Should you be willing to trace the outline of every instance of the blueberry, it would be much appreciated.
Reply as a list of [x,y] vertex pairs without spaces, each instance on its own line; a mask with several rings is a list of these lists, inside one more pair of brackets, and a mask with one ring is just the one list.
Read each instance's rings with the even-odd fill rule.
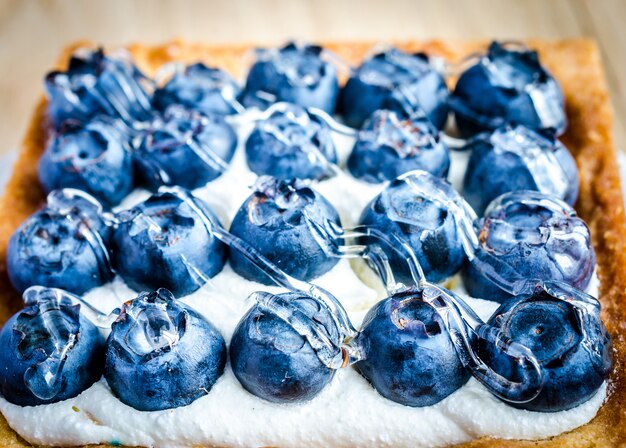
[[52,122],[58,129],[65,120],[70,119],[86,122],[95,116],[102,114],[123,119],[127,124],[131,124],[136,120],[143,120],[149,117],[151,108],[148,91],[151,87],[150,82],[129,60],[107,56],[106,57],[101,49],[80,54],[75,54],[70,60],[67,71],[53,71],[46,76],[45,83],[49,99],[48,112]]
[[403,173],[417,169],[427,171],[438,177],[446,177],[450,164],[449,149],[439,138],[439,133],[426,118],[402,118],[395,112],[387,110],[378,110],[365,122],[347,162],[347,166],[351,174],[356,178],[372,183],[379,183],[394,179]]
[[552,137],[542,135],[522,126],[506,126],[496,130],[490,134],[481,134],[472,139],[466,147],[472,150],[464,180],[464,196],[477,213],[482,214],[489,202],[504,193],[521,190],[534,190],[555,196],[572,205],[577,200],[579,185],[578,170],[571,154],[559,141]]
[[74,188],[88,192],[102,202],[112,206],[117,204],[132,191],[133,185],[132,163],[128,143],[129,137],[118,120],[97,118],[84,125],[65,122],[62,131],[53,133],[39,162],[39,179],[46,192],[61,188]]
[[227,115],[237,112],[233,107],[233,103],[239,95],[240,89],[234,79],[227,73],[221,69],[208,67],[201,63],[196,63],[186,67],[183,72],[178,72],[162,87],[154,91],[153,104],[156,109],[163,112],[172,104],[178,104],[190,109],[196,110],[208,115],[216,114]]
[[347,124],[359,129],[368,117],[379,109],[390,109],[410,116],[419,112],[425,113],[437,129],[442,129],[446,124],[448,113],[447,101],[449,93],[444,78],[434,69],[426,55],[405,53],[395,48],[391,48],[364,61],[362,65],[356,69],[342,90],[339,99],[338,108]]
[[284,180],[296,178],[321,180],[328,177],[333,173],[330,165],[338,162],[329,126],[316,116],[309,114],[306,110],[294,105],[285,105],[285,107],[272,113],[270,117],[257,123],[247,140],[245,147],[248,165],[252,171],[259,175],[268,175]]
[[289,102],[306,108],[314,107],[330,113],[334,111],[339,89],[337,77],[337,70],[324,56],[324,51],[321,47],[312,45],[297,45],[293,43],[289,43],[281,49],[257,50],[257,60],[250,69],[245,87],[240,98],[241,103],[246,107],[255,107],[263,109],[276,102]]
[[7,253],[7,269],[11,282],[16,290],[22,291],[33,285],[61,288],[77,294],[81,294],[110,280],[111,274],[108,258],[107,247],[110,231],[100,214],[101,208],[95,199],[80,193],[74,194],[69,190],[53,191],[48,198],[48,205],[25,220],[13,234],[9,242]]
[[363,322],[357,341],[363,351],[363,359],[356,363],[355,367],[383,397],[407,406],[420,407],[434,405],[458,389],[468,381],[469,373],[462,365],[442,319],[433,307],[422,300],[421,292],[408,290],[378,302],[367,314]]
[[[189,294],[197,289],[222,270],[226,259],[226,247],[211,232],[188,202],[170,192],[160,192],[130,209],[118,213],[119,224],[112,237],[112,258],[117,271],[131,288],[137,291],[167,288],[177,297]],[[206,204],[196,198],[196,203],[200,205],[211,221],[217,225],[218,221]]]
[[0,331],[0,391],[5,399],[14,404],[22,406],[33,406],[57,402],[77,396],[99,379],[103,371],[104,357],[104,341],[96,327],[80,313],[80,305],[73,305],[69,294],[62,290],[50,288],[36,287],[28,290],[25,294],[26,307],[11,317]]
[[[407,244],[414,252],[428,280],[434,282],[442,281],[460,270],[465,260],[461,237],[455,218],[445,205],[433,199],[432,194],[447,194],[452,188],[446,181],[422,171],[413,171],[391,182],[388,187],[371,201],[361,213],[360,224],[371,226],[386,235],[397,238]],[[397,251],[384,248],[397,280],[407,284],[412,284],[413,280],[408,266],[405,260]],[[421,188],[415,190],[414,184]]]
[[302,293],[283,293],[272,297],[272,300],[284,301],[284,305],[291,309],[293,314],[289,321],[273,308],[260,303],[255,304],[240,321],[234,332],[230,346],[230,354],[233,371],[244,388],[256,396],[269,401],[281,403],[290,403],[310,400],[322,391],[333,379],[335,370],[328,367],[322,362],[307,336],[298,331],[299,326],[312,326],[325,337],[335,341],[340,337],[329,311],[312,298]]
[[[577,217],[575,211],[565,203],[553,197],[530,191],[521,191],[503,195],[494,201],[488,208],[484,218],[480,219],[476,224],[480,244],[477,250],[478,258],[495,270],[506,280],[530,279],[562,281],[582,290],[589,284],[595,265],[595,254],[591,241],[589,229],[583,220]],[[463,281],[470,296],[501,302],[511,296],[481,273],[482,268],[474,264],[468,264],[463,271]]]
[[[538,360],[543,372],[543,386],[538,396],[527,403],[511,403],[514,407],[543,412],[556,412],[576,407],[589,399],[607,378],[612,366],[612,345],[610,337],[600,319],[599,310],[582,312],[567,301],[558,299],[553,292],[539,286],[533,293],[511,298],[502,304],[489,320],[489,324],[499,328],[504,336],[529,348]],[[492,345],[483,343],[479,347],[482,351],[480,356],[500,374],[508,378],[520,377],[519,366],[508,357],[503,355]]]
[[102,205],[96,198],[85,192],[80,190],[68,188],[51,191],[47,196],[46,201],[46,208],[56,210],[64,214],[79,214],[81,219],[85,220],[89,227],[95,231],[101,238],[104,244],[108,244],[112,230],[112,220],[108,212],[104,209]]
[[[251,244],[255,249],[288,274],[298,279],[308,281],[323,275],[336,265],[339,259],[328,254],[334,242],[324,240],[311,226],[311,222],[324,228],[331,226],[341,227],[339,216],[331,204],[321,195],[298,180],[287,182],[269,178],[261,178],[255,187],[255,191],[240,207],[231,224],[230,233]],[[230,256],[231,265],[236,272],[247,279],[270,285],[275,283],[238,251],[231,251]]]
[[142,293],[132,301],[124,305],[119,316],[112,326],[112,330],[106,344],[106,356],[104,376],[114,394],[124,403],[140,411],[154,411],[174,408],[187,405],[208,393],[222,374],[226,363],[226,344],[221,334],[211,323],[187,306],[175,300],[173,295],[164,288],[150,293]]
[[567,126],[564,108],[564,98],[558,83],[540,62],[537,53],[524,48],[513,48],[509,45],[492,42],[486,54],[460,76],[450,100],[450,107],[454,111],[456,123],[462,136],[467,137],[483,131],[493,130],[506,124],[520,124],[535,130],[549,130],[561,135]]
[[199,112],[186,110],[179,106],[170,106],[163,115],[155,118],[143,133],[134,157],[138,176],[147,187],[155,190],[162,185],[176,185],[191,189],[198,188],[217,178],[227,169],[236,149],[237,137],[231,126],[219,115],[205,115]]

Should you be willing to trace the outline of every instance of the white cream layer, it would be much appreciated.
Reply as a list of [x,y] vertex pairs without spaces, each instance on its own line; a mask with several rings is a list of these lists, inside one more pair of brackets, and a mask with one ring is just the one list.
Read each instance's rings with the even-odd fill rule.
[[[0,396],[0,409],[13,429],[31,443],[47,445],[75,445],[102,443],[171,448],[196,445],[249,447],[256,446],[302,447],[333,446],[387,446],[400,447],[443,446],[467,441],[484,436],[515,439],[540,439],[560,434],[587,423],[595,416],[606,396],[606,384],[587,402],[572,410],[554,413],[540,413],[516,409],[495,398],[474,379],[438,404],[424,408],[412,408],[395,403],[382,397],[352,367],[338,371],[332,384],[309,403],[284,405],[263,401],[243,389],[227,364],[225,372],[208,394],[186,407],[154,412],[141,412],[123,404],[111,393],[104,378],[76,398],[49,405],[30,407],[15,406]],[[258,290],[281,291],[243,279],[227,265],[224,270],[198,291],[182,299],[209,319],[222,333],[228,343],[238,321],[252,304],[247,296]],[[355,326],[359,326],[367,310],[385,295],[380,282],[364,263],[344,260],[316,282],[342,301]],[[210,204],[226,226],[249,194],[256,177],[247,167],[243,147],[254,112],[235,120],[240,142],[230,169],[221,178],[194,192]],[[364,206],[385,186],[362,183],[345,173],[314,186],[338,209],[345,227],[355,225]],[[86,298],[103,311],[110,311],[137,294],[117,278],[114,282],[89,292]],[[463,296],[485,321],[497,307],[497,303],[467,297],[456,278],[448,284]],[[467,160],[467,154],[453,152],[450,179],[459,191]],[[353,144],[353,139],[335,134],[340,164],[344,164]],[[135,191],[122,205],[127,207],[147,197],[147,191]],[[598,295],[598,281],[595,275],[588,292]]]

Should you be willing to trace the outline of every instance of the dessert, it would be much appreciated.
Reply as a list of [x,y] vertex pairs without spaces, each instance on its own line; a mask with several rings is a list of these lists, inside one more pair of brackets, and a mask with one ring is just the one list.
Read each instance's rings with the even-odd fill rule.
[[[379,396],[376,396],[368,395],[367,389],[362,389],[360,395],[364,396],[363,400],[374,400],[375,406],[372,407],[372,409],[379,409],[385,412],[381,412],[384,414],[388,411],[392,414],[394,418],[397,417],[397,422],[400,423],[403,421],[402,415],[406,416],[408,415],[412,415],[411,421],[418,421],[422,418],[428,419],[428,415],[433,415],[432,412],[429,414],[425,412],[420,414],[418,410],[417,413],[409,414],[408,411],[402,408],[398,408],[394,407],[390,408],[386,402],[387,400],[383,399]],[[424,431],[424,426],[422,425],[419,432],[426,437],[425,443],[436,443],[440,444],[445,443],[453,443],[457,441],[463,441],[468,440],[469,433],[463,434],[449,426],[445,428],[441,425],[442,431],[434,434],[432,432]],[[244,403],[251,403],[255,406],[260,406],[263,412],[258,415],[266,415],[268,416],[275,415],[275,412],[281,412],[281,418],[286,419],[286,421],[293,421],[294,415],[285,411],[282,411],[276,408],[272,408],[265,404],[261,401],[255,401],[251,402],[245,400],[248,400],[245,395],[237,394],[239,393],[231,389],[230,394],[232,395],[226,395],[232,397],[237,397],[238,404],[241,406]],[[274,437],[278,437],[277,442],[272,442],[272,432],[268,433],[264,433],[263,435],[257,434],[260,438],[256,440],[261,440],[260,444],[261,443],[266,443],[289,444],[288,437],[286,440],[283,435],[274,433]],[[352,372],[348,370],[343,370],[338,372],[337,376],[338,378],[342,377],[345,379],[351,379],[348,381],[343,381],[342,384],[347,385],[351,384],[355,386],[358,384],[363,384],[368,387],[366,383],[358,383]],[[405,432],[400,428],[404,427],[400,425],[395,427],[392,433],[395,437],[395,441],[399,440],[412,441],[410,433]],[[316,431],[310,434],[311,438],[307,440],[311,443],[325,443],[323,442],[330,443],[334,439],[321,439],[318,437],[324,437],[325,431]],[[386,428],[374,425],[369,425],[373,422],[369,419],[368,421],[370,424],[365,425],[373,431],[369,434],[391,434],[388,432],[389,428]],[[554,431],[558,424],[556,421],[559,417],[555,415],[553,416],[542,415],[540,418],[544,421],[549,421],[549,425]],[[230,379],[224,375],[222,383],[218,381],[212,391],[214,394],[212,396],[210,392],[205,398],[217,397],[215,393],[219,393],[220,388],[220,384],[233,384],[234,383],[225,383]],[[335,432],[332,437],[336,437],[340,440],[352,440],[354,444],[359,442],[354,439],[350,439],[348,433],[344,432]],[[513,435],[509,435],[508,437],[529,437],[533,438],[542,437],[541,435],[537,436],[536,434],[533,436],[525,435],[517,435],[519,434],[524,434],[519,432],[514,432],[515,431],[514,427],[509,430],[513,431]],[[584,176],[580,176],[583,180],[582,184],[584,188],[581,189],[581,200],[579,204],[584,207],[584,197],[587,193],[585,190],[585,180]],[[537,430],[539,434],[546,434],[546,432],[541,432],[542,424],[538,421],[533,421],[532,425],[533,430]],[[586,402],[589,406],[593,405],[595,399],[596,406],[600,404],[597,401],[598,394],[602,400],[601,392],[602,394],[602,388],[600,388],[600,393],[596,394],[592,400]],[[468,401],[469,396],[465,394],[465,400],[461,394],[457,394],[459,399],[454,401],[456,403],[465,403],[471,401],[471,400]],[[325,421],[322,419],[318,422],[326,428],[334,428],[332,421]],[[336,404],[337,408],[332,412],[340,412],[345,408],[342,408],[340,400],[330,401]],[[193,434],[193,431],[186,427],[181,431],[185,431],[178,437],[183,437],[178,440],[186,440],[182,434]],[[176,430],[174,425],[167,425],[169,431],[170,427],[172,432],[165,437],[175,437]],[[239,428],[235,433],[242,437],[247,437],[247,432],[243,428]],[[314,410],[320,401],[316,401],[314,398],[310,404],[311,407],[307,408]],[[474,422],[481,421],[481,415],[474,415],[469,419]],[[515,421],[523,420],[525,416],[518,414],[513,414],[516,416],[512,419]],[[136,422],[137,415],[132,414],[132,416],[126,415],[123,417]],[[511,412],[508,405],[504,405],[504,408],[498,408],[499,411]],[[334,393],[332,394],[339,393],[339,391],[336,387],[333,389],[327,389],[329,394]],[[102,390],[101,386],[95,385],[93,389],[94,393],[98,393],[98,390]],[[143,442],[146,443],[174,443],[175,438],[173,439],[167,439],[171,442]],[[593,422],[589,425],[585,426],[577,431],[582,431],[589,427],[593,427]],[[131,440],[139,440],[140,436],[135,432],[133,437],[139,437],[128,439]],[[337,295],[341,297],[347,297],[350,295],[343,291],[342,293]],[[593,221],[589,221],[592,223],[592,235],[594,229],[598,224]],[[463,388],[458,391],[462,393],[467,393],[468,389],[467,388]],[[353,420],[354,424],[359,420],[363,421],[364,416],[361,416],[356,419],[358,420]],[[450,438],[444,440],[440,439],[442,433]],[[601,413],[608,411],[604,411],[610,404],[610,402],[602,408]],[[11,411],[11,410],[15,411],[15,409],[11,409],[7,408],[2,411],[6,413]],[[337,186],[337,182],[331,186],[326,187],[332,190],[332,188]],[[391,424],[388,418],[384,419],[385,424]],[[333,283],[333,288],[337,288],[336,281],[330,283]],[[552,434],[548,428],[547,430],[544,426],[544,431],[548,431],[547,434]],[[334,382],[330,386],[336,386],[341,384]],[[359,188],[365,190],[367,189],[359,184]],[[607,437],[612,436],[615,432],[607,434]],[[352,219],[349,223],[356,223],[356,220]],[[350,413],[346,413],[347,418],[355,418],[348,415]],[[484,316],[488,316],[490,312],[485,313],[483,310]],[[340,207],[344,210],[348,209],[351,207]],[[414,428],[414,425],[405,425],[404,428],[410,426]],[[257,443],[249,440],[252,439],[242,439],[247,440],[251,443]],[[487,406],[487,403],[492,404],[492,403],[488,401],[483,403]],[[600,266],[602,266],[602,260],[599,256],[600,262]],[[94,398],[91,398],[90,402],[94,403]],[[429,408],[418,408],[421,410],[426,410]],[[479,434],[485,434],[485,432],[478,431]],[[234,439],[230,439],[226,438],[221,440],[236,440]],[[221,402],[225,405],[226,401],[222,400]],[[13,419],[13,423],[15,424],[17,420]],[[102,419],[102,414],[97,417]],[[344,214],[348,215],[351,213],[347,213],[344,211]],[[221,305],[225,305],[226,302],[222,302]],[[571,426],[565,426],[565,428],[571,428]],[[98,430],[94,430],[94,434],[98,432]],[[493,415],[495,414],[490,414],[487,411],[487,415]],[[474,306],[478,306],[480,304],[473,304]],[[336,205],[340,205],[340,200]],[[228,320],[228,317],[224,316],[227,317],[223,320]],[[352,207],[357,209],[361,207],[359,207]],[[614,330],[617,330],[613,327],[610,327]],[[106,389],[102,391],[107,393]],[[257,424],[252,426],[256,428]],[[214,312],[217,310],[213,309],[212,311]],[[351,395],[355,397],[359,395]],[[184,412],[183,408],[180,412]],[[590,416],[594,413],[586,415]],[[216,416],[219,414],[214,414],[212,415]],[[236,423],[232,424],[236,427]],[[295,434],[291,433],[291,437]],[[569,437],[566,435],[561,437]],[[239,204],[243,201],[238,201]],[[604,232],[601,236],[604,237]],[[193,408],[198,410],[198,407]],[[470,421],[465,422],[470,424]],[[229,213],[230,217],[233,215]],[[215,278],[218,280],[219,276]],[[583,421],[577,420],[581,423]],[[59,436],[52,436],[53,438]],[[369,196],[372,197],[376,194]],[[620,334],[618,333],[611,333],[614,334]],[[337,414],[331,414],[332,415],[339,415]],[[343,181],[346,179],[340,179]],[[330,179],[329,182],[333,182]],[[608,323],[611,323],[610,319]],[[328,398],[328,395],[324,396]],[[452,401],[448,401],[449,404]],[[441,407],[437,408],[441,410]],[[314,414],[319,416],[320,414]],[[469,415],[468,413],[463,415]],[[232,426],[228,427],[232,429]],[[230,443],[236,443],[235,441]],[[319,184],[321,187],[322,183]],[[350,390],[348,389],[342,389],[345,390]],[[319,396],[321,399],[322,395]],[[346,443],[352,443],[348,442],[343,442]],[[390,411],[393,409],[395,411]],[[493,435],[498,435],[497,433]],[[454,166],[454,162],[452,165]],[[145,425],[142,427],[146,427]],[[324,393],[325,391],[321,392]],[[292,441],[293,444],[293,438]]]

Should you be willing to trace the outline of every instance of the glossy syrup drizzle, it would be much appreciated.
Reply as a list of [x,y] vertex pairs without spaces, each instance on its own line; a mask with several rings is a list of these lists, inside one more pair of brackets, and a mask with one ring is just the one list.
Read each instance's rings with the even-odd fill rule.
[[[43,400],[49,400],[58,395],[63,384],[62,375],[69,351],[73,349],[78,340],[80,332],[79,313],[80,305],[72,305],[77,301],[76,296],[60,289],[37,286],[33,286],[24,291],[23,298],[26,308],[15,323],[13,329],[21,334],[22,339],[27,337],[30,325],[37,325],[38,344],[31,348],[32,352],[27,356],[37,356],[43,359],[29,367],[24,374],[24,383],[35,396]],[[49,341],[50,345],[40,339],[43,337]]]

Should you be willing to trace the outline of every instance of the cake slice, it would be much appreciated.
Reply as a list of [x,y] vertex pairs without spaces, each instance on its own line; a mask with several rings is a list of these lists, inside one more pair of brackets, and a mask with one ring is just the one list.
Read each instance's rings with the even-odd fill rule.
[[[597,254],[598,272],[600,280],[600,300],[603,306],[603,319],[614,341],[616,366],[610,381],[608,398],[596,417],[588,425],[546,441],[507,441],[485,438],[470,442],[467,446],[524,446],[528,445],[579,446],[616,446],[626,439],[626,412],[622,404],[626,399],[625,361],[626,357],[626,328],[623,324],[626,314],[626,273],[622,271],[625,264],[626,227],[615,151],[612,135],[612,114],[598,48],[590,40],[568,40],[559,42],[529,41],[527,45],[539,51],[542,61],[551,71],[563,87],[570,126],[561,139],[575,157],[580,173],[580,194],[576,207],[578,213],[589,225]],[[11,178],[0,203],[0,274],[3,280],[0,284],[0,323],[21,307],[21,300],[8,281],[5,262],[8,239],[17,226],[43,202],[44,198],[37,176],[37,162],[43,150],[48,130],[46,115],[46,102],[43,98],[35,110]],[[191,62],[199,61],[224,68],[240,79],[246,68],[246,56],[252,46],[213,46],[174,42],[156,47],[133,45],[129,49],[139,68],[152,76],[162,64],[172,61]],[[399,48],[409,51],[424,51],[454,62],[473,52],[483,50],[488,42],[394,42]],[[371,52],[376,44],[368,42],[353,43],[330,43],[325,46],[351,64],[356,64]],[[3,446],[31,446],[17,436],[2,417],[0,421],[0,438]],[[63,68],[74,50],[91,44],[80,42],[67,47],[60,60],[58,68]]]

